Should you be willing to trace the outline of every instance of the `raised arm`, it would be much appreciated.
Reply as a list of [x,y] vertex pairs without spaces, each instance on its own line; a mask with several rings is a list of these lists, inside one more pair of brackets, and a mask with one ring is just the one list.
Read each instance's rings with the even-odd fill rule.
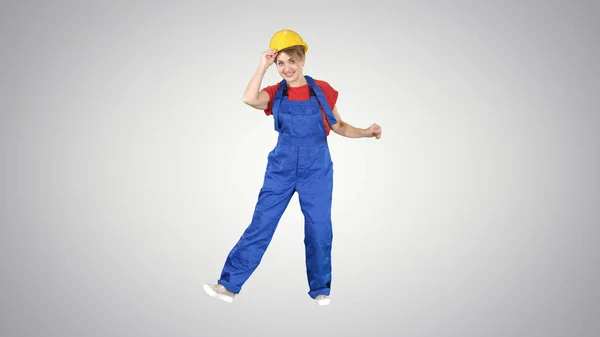
[[268,93],[260,89],[264,75],[268,69],[273,63],[277,54],[274,49],[270,49],[263,52],[261,56],[261,61],[254,74],[248,84],[244,93],[243,98],[244,103],[256,109],[262,110],[267,109],[270,98]]

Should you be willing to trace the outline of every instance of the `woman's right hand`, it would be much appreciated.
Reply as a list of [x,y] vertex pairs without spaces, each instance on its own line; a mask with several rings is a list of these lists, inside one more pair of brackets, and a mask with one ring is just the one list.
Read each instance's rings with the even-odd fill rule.
[[277,55],[277,53],[275,49],[268,49],[261,54],[261,61],[260,66],[264,69],[266,69],[273,64]]

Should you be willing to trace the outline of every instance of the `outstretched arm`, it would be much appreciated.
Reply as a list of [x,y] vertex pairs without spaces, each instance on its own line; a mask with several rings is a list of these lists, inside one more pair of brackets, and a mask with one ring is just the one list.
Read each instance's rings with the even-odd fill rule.
[[342,136],[349,138],[353,138],[374,137],[378,140],[381,136],[381,127],[376,124],[372,124],[369,128],[365,129],[357,128],[343,121],[336,106],[332,111],[338,123],[331,125],[331,129],[336,133]]

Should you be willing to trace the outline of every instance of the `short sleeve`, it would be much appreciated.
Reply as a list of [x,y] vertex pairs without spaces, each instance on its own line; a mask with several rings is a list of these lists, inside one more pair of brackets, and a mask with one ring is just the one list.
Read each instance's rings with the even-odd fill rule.
[[261,89],[265,91],[269,94],[270,99],[268,105],[268,106],[264,111],[267,116],[273,115],[272,114],[272,107],[274,99],[275,96],[280,84],[278,82],[277,84],[265,87],[265,88]]
[[322,90],[329,104],[330,109],[333,110],[337,102],[339,92],[333,88],[330,84],[324,81],[316,81],[316,83]]

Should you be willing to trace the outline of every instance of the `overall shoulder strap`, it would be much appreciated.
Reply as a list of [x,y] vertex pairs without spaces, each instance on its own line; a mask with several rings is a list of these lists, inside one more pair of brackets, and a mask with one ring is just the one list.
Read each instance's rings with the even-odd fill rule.
[[272,113],[274,121],[274,126],[276,131],[279,131],[279,125],[278,114],[281,101],[285,91],[287,91],[287,86],[286,81],[285,79],[280,82],[280,83],[279,87],[274,98],[273,104],[272,107]]
[[328,123],[329,121],[330,126],[336,124],[337,121],[321,88],[317,85],[312,77],[305,75],[305,77],[309,86],[315,93],[317,98],[327,117]]

